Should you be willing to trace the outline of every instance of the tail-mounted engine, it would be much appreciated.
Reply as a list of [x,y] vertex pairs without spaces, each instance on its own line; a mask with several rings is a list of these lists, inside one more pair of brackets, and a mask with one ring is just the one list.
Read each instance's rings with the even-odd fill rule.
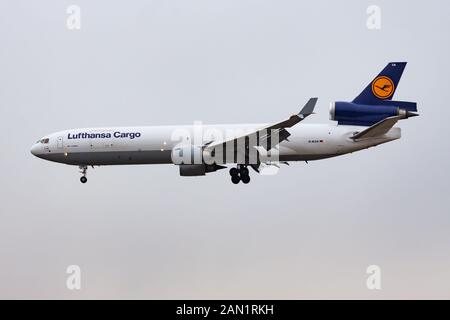
[[383,105],[368,105],[358,104],[351,102],[334,102],[330,104],[330,120],[338,121],[338,124],[343,125],[347,125],[370,126],[391,116],[400,116],[404,119],[418,115],[411,110],[416,110],[416,103],[395,101],[385,101]]

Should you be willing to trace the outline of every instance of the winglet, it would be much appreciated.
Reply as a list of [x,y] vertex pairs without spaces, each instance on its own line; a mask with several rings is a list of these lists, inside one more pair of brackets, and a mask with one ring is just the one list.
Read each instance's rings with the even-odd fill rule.
[[318,100],[318,98],[310,98],[309,100],[302,109],[299,113],[298,116],[302,119],[303,119],[312,114],[313,114],[314,109],[316,104]]
[[285,120],[274,125],[266,128],[267,129],[289,128],[293,126],[303,120],[308,116],[312,114],[318,98],[310,98],[309,100],[298,114],[295,114],[291,116],[288,120]]

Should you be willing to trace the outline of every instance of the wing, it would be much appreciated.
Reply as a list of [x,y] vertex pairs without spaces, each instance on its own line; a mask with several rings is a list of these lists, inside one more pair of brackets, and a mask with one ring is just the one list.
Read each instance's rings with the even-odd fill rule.
[[[269,142],[269,146],[268,150],[272,148],[288,138],[291,134],[286,129],[292,127],[303,120],[307,117],[312,114],[318,99],[319,98],[311,98],[305,105],[299,113],[293,115],[287,119],[255,130],[239,136],[226,140],[209,142],[204,146],[205,150],[210,152],[218,147],[224,147],[228,143],[232,143],[237,140],[244,139],[255,142],[249,146],[247,141],[247,148],[265,145]],[[272,137],[278,133],[278,141],[273,141]],[[256,137],[256,139],[249,139]]]

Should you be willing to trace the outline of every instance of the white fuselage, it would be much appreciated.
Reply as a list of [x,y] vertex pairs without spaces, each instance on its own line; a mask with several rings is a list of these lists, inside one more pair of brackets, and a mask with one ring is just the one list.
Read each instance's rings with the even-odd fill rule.
[[[265,124],[242,124],[240,125],[202,125],[201,130],[196,126],[153,126],[131,127],[88,128],[67,130],[54,133],[45,137],[32,146],[31,152],[38,157],[48,160],[73,165],[108,165],[131,164],[157,164],[172,163],[172,149],[181,143],[201,146],[211,139],[210,134],[214,133],[214,141],[240,135],[265,126]],[[289,128],[290,137],[279,144],[279,161],[298,161],[323,159],[356,151],[400,138],[401,134],[400,128],[393,128],[386,134],[379,137],[355,141],[349,137],[367,128],[359,126],[339,126],[332,124],[303,124]]]

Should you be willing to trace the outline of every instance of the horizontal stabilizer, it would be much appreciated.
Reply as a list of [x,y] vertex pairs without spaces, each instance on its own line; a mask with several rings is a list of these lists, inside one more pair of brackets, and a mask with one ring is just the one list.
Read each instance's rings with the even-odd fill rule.
[[368,128],[358,133],[351,137],[353,140],[357,140],[377,137],[385,134],[396,124],[399,119],[401,119],[401,116],[392,116],[380,121]]

